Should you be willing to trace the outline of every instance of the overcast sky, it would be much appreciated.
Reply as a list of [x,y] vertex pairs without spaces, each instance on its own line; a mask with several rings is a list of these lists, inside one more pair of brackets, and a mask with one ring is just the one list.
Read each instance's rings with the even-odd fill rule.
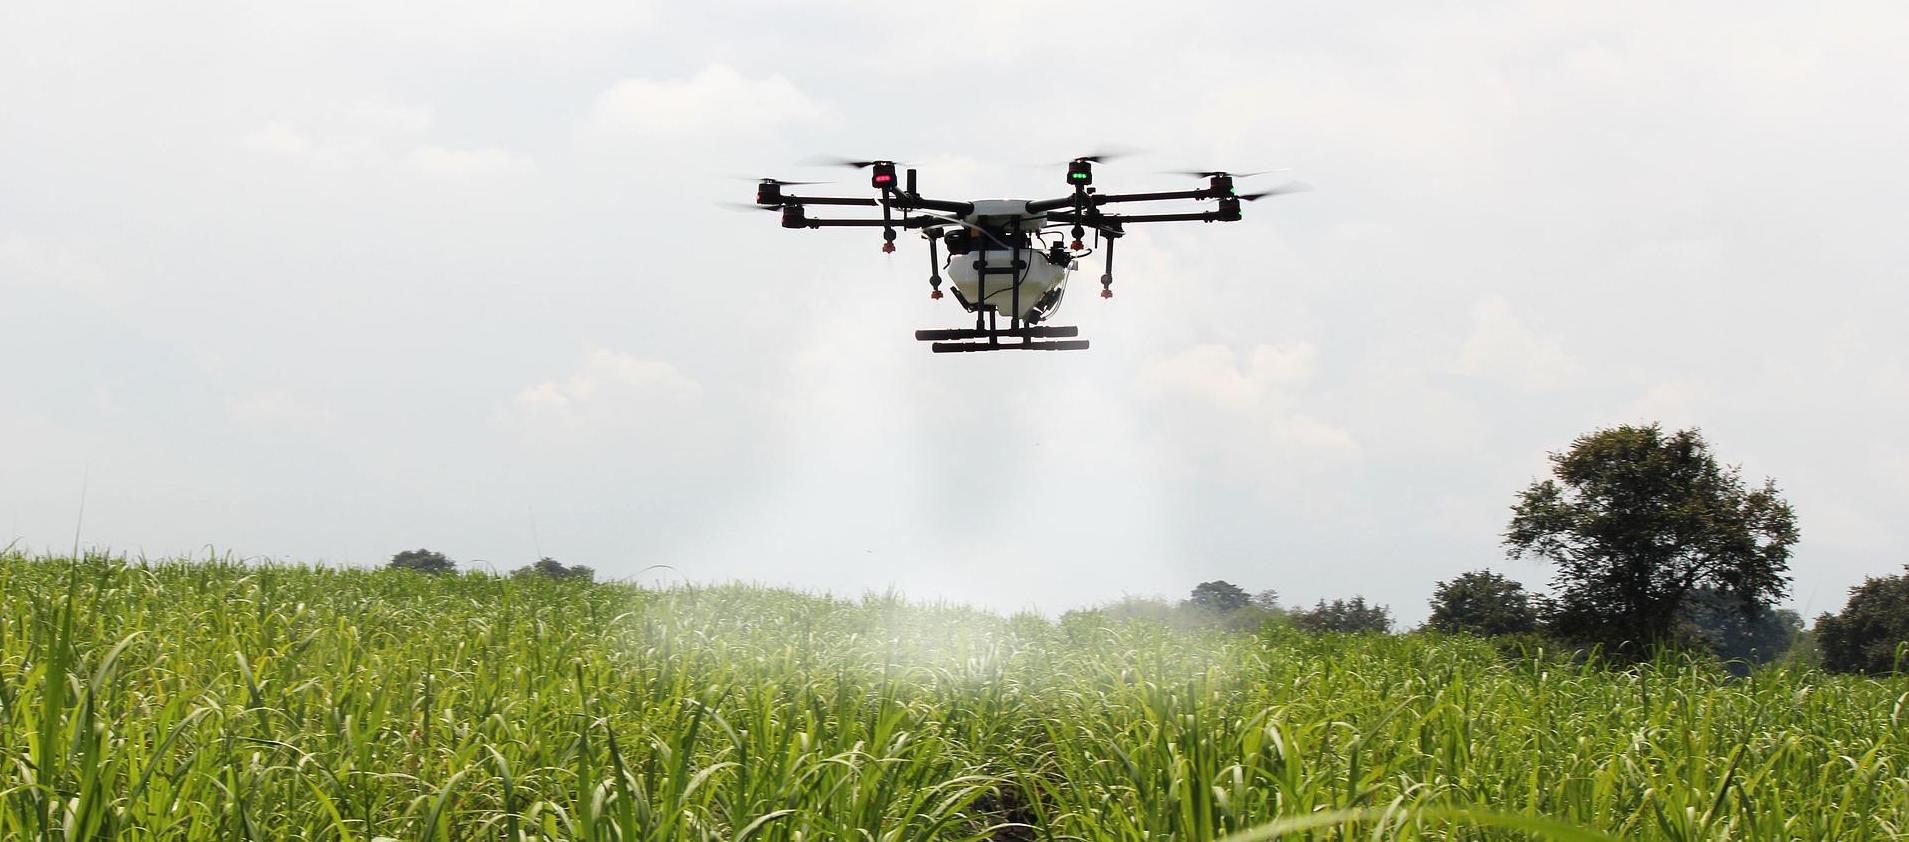
[[[1909,7],[1899,3],[1294,4],[965,2],[568,3],[359,0],[318,4],[6,2],[0,15],[0,541],[64,551],[79,521],[84,544],[151,556],[197,552],[366,565],[419,545],[507,569],[546,554],[620,576],[756,581],[851,594],[894,586],[912,597],[1054,611],[1131,594],[1180,594],[1208,578],[1279,590],[1289,603],[1364,593],[1416,623],[1436,580],[1485,565],[1538,585],[1548,568],[1504,558],[1498,541],[1515,495],[1576,435],[1619,422],[1695,426],[1752,481],[1774,476],[1800,515],[1793,605],[1810,615],[1841,606],[1847,587],[1909,561],[1909,344],[1904,327],[1909,129]],[[916,161],[925,193],[960,198],[1064,194],[1059,161],[1108,144],[1149,150],[1098,171],[1105,190],[1193,187],[1159,170],[1287,168],[1317,190],[1248,205],[1244,223],[1137,228],[1122,244],[1115,299],[1095,298],[1096,259],[1057,318],[1094,342],[1086,353],[930,355],[910,332],[965,323],[953,300],[930,301],[921,240],[884,256],[876,232],[780,230],[773,216],[717,208],[753,195],[743,176],[862,180],[798,164],[819,153]]]

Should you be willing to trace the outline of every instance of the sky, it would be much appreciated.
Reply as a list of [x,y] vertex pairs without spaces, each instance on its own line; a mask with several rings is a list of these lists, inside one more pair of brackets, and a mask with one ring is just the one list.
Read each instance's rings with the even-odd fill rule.
[[[1178,595],[1211,578],[1278,592],[1289,605],[1362,594],[1416,624],[1437,581],[1483,566],[1541,586],[1547,566],[1506,557],[1499,541],[1516,495],[1577,435],[1624,422],[1696,428],[1753,483],[1772,476],[1799,514],[1792,606],[1809,616],[1840,607],[1849,587],[1909,562],[1909,355],[1904,196],[1909,192],[1909,7],[1898,3],[1108,3],[642,2],[25,3],[0,5],[0,542],[59,552],[79,544],[148,558],[193,553],[366,566],[419,546],[500,571],[546,556],[647,582],[741,580],[849,595],[893,589],[913,598],[1055,612],[1132,595]],[[916,164],[924,193],[956,199],[1064,195],[1062,160],[1112,146],[1146,151],[1097,170],[1108,191],[1191,188],[1168,169],[1285,170],[1242,186],[1304,180],[1314,191],[1248,204],[1242,223],[1137,228],[1121,242],[1114,299],[1094,298],[1095,259],[1056,318],[1094,343],[1083,353],[931,355],[911,331],[967,323],[953,300],[929,300],[924,242],[907,236],[886,256],[874,231],[783,231],[774,216],[720,207],[753,198],[750,176],[823,181],[860,196],[862,173],[803,165],[819,156],[886,157]]]

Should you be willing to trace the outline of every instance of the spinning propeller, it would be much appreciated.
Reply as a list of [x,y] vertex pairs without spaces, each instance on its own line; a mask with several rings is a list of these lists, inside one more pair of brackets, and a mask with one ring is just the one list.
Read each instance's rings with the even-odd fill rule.
[[882,159],[859,160],[842,157],[830,156],[818,156],[804,160],[806,165],[817,166],[847,167],[857,169],[863,169],[882,164],[894,165],[898,162],[892,160]]
[[1271,189],[1249,194],[1237,194],[1236,198],[1246,201],[1252,201],[1271,196],[1310,191],[1312,189],[1310,185],[1302,182],[1289,182]]
[[1064,166],[1070,163],[1081,161],[1092,163],[1103,163],[1130,157],[1139,154],[1140,150],[1128,147],[1114,146],[1110,147],[1101,147],[1088,154],[1071,158],[1065,161],[1055,162],[1045,166]]
[[897,187],[897,161],[881,159],[871,160],[861,160],[824,156],[810,159],[808,163],[814,166],[837,166],[871,170],[870,185],[882,191]]
[[1210,189],[1224,191],[1234,198],[1246,201],[1253,201],[1271,196],[1307,191],[1311,189],[1310,185],[1300,182],[1289,182],[1267,190],[1246,194],[1233,193],[1233,184],[1234,180],[1285,171],[1289,168],[1278,168],[1273,170],[1239,173],[1215,170],[1209,171],[1168,171],[1168,174],[1207,179]]

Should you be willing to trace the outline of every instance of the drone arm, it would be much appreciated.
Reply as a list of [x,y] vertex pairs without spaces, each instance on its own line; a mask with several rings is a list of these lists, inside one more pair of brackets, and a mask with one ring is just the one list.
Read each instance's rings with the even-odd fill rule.
[[1208,187],[1197,190],[1173,191],[1126,194],[1104,194],[1082,193],[1062,198],[1028,201],[1027,208],[1028,213],[1037,213],[1076,206],[1091,207],[1114,203],[1220,198],[1230,197],[1230,193]]
[[950,223],[948,219],[932,216],[907,216],[900,219],[835,219],[815,218],[803,216],[800,220],[801,224],[788,227],[804,227],[813,228],[836,227],[898,227],[908,229],[923,228],[933,225]]
[[1122,224],[1128,223],[1184,221],[1219,222],[1238,221],[1241,217],[1237,200],[1222,199],[1218,208],[1212,211],[1176,213],[1146,214],[1115,214],[1111,215],[1089,214],[1048,214],[1047,219],[1051,222],[1080,224],[1092,227],[1104,227],[1107,223]]
[[1027,213],[1041,213],[1046,211],[1076,206],[1077,196],[1071,195],[1063,198],[1027,201],[1026,206]]
[[882,202],[873,198],[843,197],[814,197],[782,196],[781,204],[796,205],[867,206],[872,207],[880,206]]
[[1112,203],[1162,201],[1170,200],[1193,199],[1226,198],[1230,193],[1210,188],[1196,190],[1173,191],[1126,194],[1093,194],[1088,197],[1088,203],[1094,206]]
[[905,211],[910,211],[918,209],[947,212],[963,216],[973,213],[973,203],[947,200],[928,199],[910,195],[903,195],[893,202],[894,206]]

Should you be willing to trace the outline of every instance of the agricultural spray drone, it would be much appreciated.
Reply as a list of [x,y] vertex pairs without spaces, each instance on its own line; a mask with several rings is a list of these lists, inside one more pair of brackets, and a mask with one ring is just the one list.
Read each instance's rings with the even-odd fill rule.
[[[944,268],[955,300],[975,317],[974,328],[917,330],[915,339],[930,342],[934,353],[1008,350],[1082,350],[1090,346],[1074,326],[1047,325],[1061,303],[1069,275],[1081,257],[1104,250],[1101,297],[1112,298],[1114,245],[1129,224],[1178,221],[1229,222],[1241,220],[1241,203],[1306,189],[1302,184],[1289,184],[1256,193],[1236,193],[1233,180],[1259,174],[1218,171],[1179,173],[1207,181],[1201,189],[1127,194],[1101,193],[1094,188],[1094,165],[1112,157],[1104,154],[1078,157],[1066,163],[1066,183],[1073,192],[1060,198],[959,201],[926,198],[917,190],[917,171],[888,160],[839,160],[831,163],[868,170],[874,198],[797,196],[783,190],[816,183],[760,179],[757,185],[756,207],[780,211],[782,228],[866,227],[883,229],[883,251],[893,253],[899,230],[921,230],[929,246],[931,298],[941,299]],[[1128,214],[1103,212],[1105,205],[1179,200],[1215,201],[1211,210],[1170,213]],[[808,215],[811,207],[880,207],[881,218],[825,218]],[[938,252],[942,246],[949,252],[945,266]],[[1008,326],[1001,328],[998,316],[1007,314]],[[1062,230],[1072,237],[1063,245]],[[1083,238],[1091,231],[1093,247]]]

